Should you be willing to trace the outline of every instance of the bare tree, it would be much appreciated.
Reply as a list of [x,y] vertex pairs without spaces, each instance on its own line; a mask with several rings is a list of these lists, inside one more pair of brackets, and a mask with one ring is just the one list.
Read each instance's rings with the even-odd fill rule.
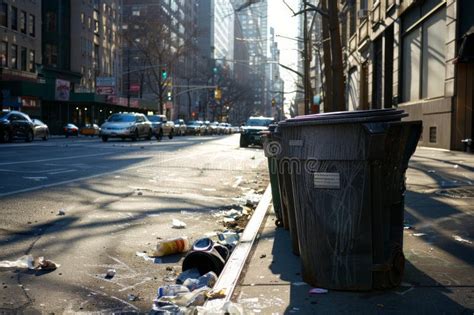
[[193,50],[194,44],[193,36],[188,32],[186,36],[179,36],[177,31],[173,29],[172,21],[169,15],[164,12],[161,6],[148,7],[146,14],[139,16],[133,16],[129,17],[128,25],[123,31],[123,38],[127,46],[127,48],[134,58],[142,60],[144,65],[140,71],[145,81],[144,85],[147,91],[154,95],[158,103],[158,110],[162,115],[164,112],[164,106],[168,92],[172,92],[172,84],[173,78],[177,78],[180,73],[180,69],[184,68],[185,58]]

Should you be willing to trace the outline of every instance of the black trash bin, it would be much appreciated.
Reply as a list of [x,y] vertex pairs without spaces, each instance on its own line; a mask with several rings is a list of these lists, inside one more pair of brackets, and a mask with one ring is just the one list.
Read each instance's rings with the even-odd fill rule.
[[281,202],[280,191],[280,184],[278,174],[279,167],[279,163],[278,159],[280,151],[280,144],[278,140],[275,136],[276,124],[269,125],[269,130],[262,132],[263,147],[264,153],[267,158],[268,162],[268,166],[270,181],[272,196],[273,206],[276,216],[277,220],[275,222],[276,226],[281,227],[288,228],[288,223],[286,209],[283,209]]
[[407,116],[402,110],[386,109],[377,110],[329,113],[299,117],[280,123],[279,128],[289,141],[299,145],[288,146],[291,155],[298,158],[299,162],[292,165],[291,175],[296,207],[296,215],[303,279],[313,286],[344,290],[368,290],[394,287],[400,284],[404,270],[403,237],[405,174],[409,160],[415,149],[420,136],[422,126],[420,121],[402,122],[401,118]]
[[298,205],[294,199],[293,184],[291,178],[292,165],[300,162],[296,158],[292,156],[288,146],[293,145],[298,145],[298,143],[290,142],[284,129],[277,128],[274,133],[274,139],[276,139],[280,145],[280,151],[277,159],[278,161],[278,174],[280,193],[282,211],[286,214],[286,228],[289,230],[292,244],[292,251],[295,255],[299,255],[299,244],[296,221],[296,211],[295,209]]

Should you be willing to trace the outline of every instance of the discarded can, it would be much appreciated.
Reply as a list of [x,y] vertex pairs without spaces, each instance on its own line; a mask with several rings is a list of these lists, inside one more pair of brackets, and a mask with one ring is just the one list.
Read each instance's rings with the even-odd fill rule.
[[173,239],[158,242],[156,249],[150,252],[149,255],[151,257],[160,257],[178,253],[188,252],[190,248],[189,240],[185,237]]

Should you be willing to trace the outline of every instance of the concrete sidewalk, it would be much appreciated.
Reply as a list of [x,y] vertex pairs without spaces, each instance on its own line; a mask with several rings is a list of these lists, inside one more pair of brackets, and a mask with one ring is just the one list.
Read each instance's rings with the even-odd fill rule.
[[284,314],[288,313],[309,314],[333,314],[337,313],[364,314],[473,314],[474,302],[474,155],[457,152],[436,150],[419,147],[411,160],[407,176],[407,189],[405,207],[405,220],[410,229],[404,230],[404,253],[406,257],[405,274],[401,287],[388,291],[364,292],[352,292],[330,291],[326,294],[311,295],[307,292],[312,288],[303,282],[300,273],[300,259],[291,253],[291,242],[289,232],[275,226],[275,214],[269,213],[263,223],[259,236],[235,291],[232,300],[243,305],[249,312],[265,314]]

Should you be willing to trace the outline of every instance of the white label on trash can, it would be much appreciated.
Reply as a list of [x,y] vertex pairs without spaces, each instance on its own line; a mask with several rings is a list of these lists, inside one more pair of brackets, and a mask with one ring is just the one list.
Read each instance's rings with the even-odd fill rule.
[[298,147],[302,147],[303,145],[303,140],[289,140],[289,146]]
[[339,173],[338,173],[316,172],[318,173],[314,173],[314,188],[327,189],[340,189],[340,173]]

